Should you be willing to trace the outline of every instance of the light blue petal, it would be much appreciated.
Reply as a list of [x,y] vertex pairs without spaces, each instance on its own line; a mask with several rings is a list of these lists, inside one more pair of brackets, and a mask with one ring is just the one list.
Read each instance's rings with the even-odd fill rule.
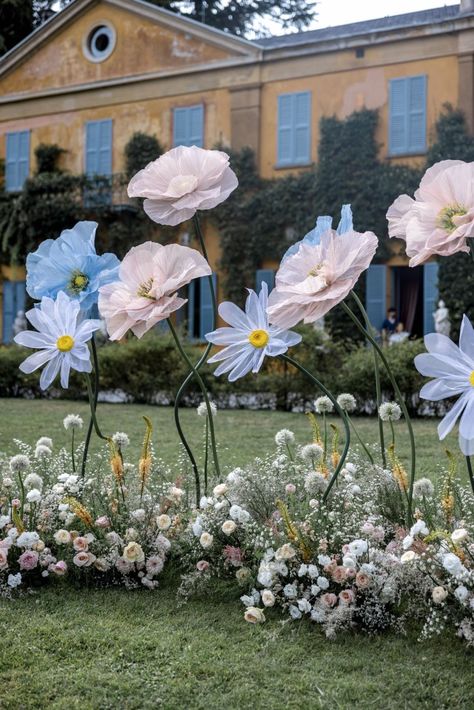
[[346,232],[353,230],[353,217],[351,208],[351,204],[343,204],[341,211],[341,218],[339,224],[337,228],[337,233],[340,235]]
[[[287,257],[296,253],[302,243],[313,245],[319,245],[323,234],[332,228],[332,217],[328,216],[318,216],[315,227],[303,237],[304,238],[293,245],[286,251],[281,261],[284,261]],[[353,217],[350,204],[343,204],[341,211],[341,218],[337,230],[338,235],[353,230]]]

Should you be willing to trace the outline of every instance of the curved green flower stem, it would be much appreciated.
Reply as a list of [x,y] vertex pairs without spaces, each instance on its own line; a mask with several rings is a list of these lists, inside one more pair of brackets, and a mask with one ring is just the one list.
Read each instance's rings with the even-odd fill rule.
[[303,366],[295,360],[286,354],[278,356],[286,362],[296,368],[321,390],[332,402],[336,411],[341,418],[345,428],[345,445],[340,459],[335,471],[330,479],[323,496],[323,503],[327,500],[330,492],[337,479],[339,474],[343,467],[347,456],[350,444],[350,429],[347,419],[335,398],[327,388]]
[[466,456],[466,462],[469,476],[472,490],[474,495],[474,475],[473,468],[470,456]]
[[72,428],[71,445],[71,452],[72,468],[74,474],[76,472],[75,455],[75,430],[76,429]]
[[[97,350],[94,335],[92,335],[91,341],[91,345],[94,374],[94,395],[93,404],[94,412],[96,411],[98,398],[99,386],[99,372]],[[93,428],[93,419],[91,415],[86,436],[82,460],[81,473],[82,477],[84,477],[85,473],[88,454]]]
[[359,442],[367,456],[369,460],[372,465],[374,464],[374,458],[359,434],[356,427],[351,419],[347,413],[345,411],[345,415],[355,434]]
[[395,431],[392,419],[389,420],[391,432],[392,442],[393,451],[395,451]]
[[344,310],[354,323],[370,342],[377,351],[389,377],[395,393],[405,418],[409,434],[411,450],[411,475],[408,496],[408,523],[411,524],[412,520],[413,488],[416,472],[416,454],[414,434],[413,429],[406,404],[389,364],[382,350],[373,337],[364,327],[363,325],[345,302],[340,303]]
[[[212,343],[208,343],[203,353],[194,367],[190,371],[178,390],[176,396],[174,406],[174,417],[179,436],[188,455],[193,470],[196,483],[196,490],[200,490],[198,465],[184,434],[180,421],[179,406],[185,390],[195,375],[195,371],[198,371],[206,361],[212,347]],[[193,221],[196,236],[199,242],[202,253],[207,262],[209,263],[208,255],[198,216],[196,212]],[[213,329],[215,329],[217,324],[217,302],[212,274],[208,276],[208,281],[211,295],[213,311]],[[207,469],[205,472],[205,486],[207,490]],[[200,495],[197,502],[199,503]]]
[[204,472],[204,493],[207,497],[208,487],[208,470],[209,448],[209,423],[206,415],[205,432],[205,449]]
[[323,459],[325,465],[327,460],[328,442],[328,433],[327,428],[326,413],[324,412],[322,413],[323,421],[324,436],[323,449]]
[[[170,319],[168,319],[169,327],[179,352],[191,370],[193,375],[196,379],[201,389],[206,405],[209,428],[214,464],[217,476],[220,478],[220,468],[218,459],[212,411],[206,387],[199,373],[192,363],[182,346],[178,336]],[[199,505],[200,495],[200,487],[199,474],[197,471],[196,482],[196,489],[197,505]],[[189,454],[189,446],[179,426],[178,431],[182,442]]]
[[[376,392],[377,414],[382,402],[382,398],[380,376],[380,370],[377,351],[372,347],[374,359],[374,368]],[[383,466],[385,469],[387,464],[386,459],[386,455],[383,422],[378,415],[379,436]],[[371,328],[371,323],[365,308],[355,291],[352,291],[351,293],[362,315],[365,322],[367,331],[370,332]]]
[[96,416],[95,401],[95,393],[93,393],[92,381],[89,373],[85,373],[86,377],[87,390],[91,412],[91,417],[96,434],[101,439],[106,441],[110,441],[109,437],[103,435],[99,427]]
[[20,491],[20,517],[23,518],[26,498],[26,494],[24,485],[21,473],[19,472],[18,471],[18,476]]

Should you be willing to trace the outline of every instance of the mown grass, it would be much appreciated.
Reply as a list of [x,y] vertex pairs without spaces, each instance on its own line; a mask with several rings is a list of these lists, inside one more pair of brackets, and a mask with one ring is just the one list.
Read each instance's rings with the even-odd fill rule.
[[[244,623],[237,595],[225,589],[181,607],[176,605],[176,580],[164,579],[158,592],[141,591],[73,589],[63,583],[12,602],[0,601],[0,709],[5,710],[25,708],[80,708],[84,710],[116,708],[217,709],[276,708],[374,708],[378,709],[419,708],[474,708],[474,687],[471,674],[472,654],[455,638],[442,636],[419,644],[415,627],[406,637],[346,635],[328,642],[314,625],[283,622],[278,614],[267,613],[270,622],[256,628]],[[293,429],[302,443],[310,434],[304,415],[238,411],[219,412],[216,422],[223,458],[228,466],[242,464],[272,447],[274,432],[283,427]],[[13,436],[33,443],[41,435],[52,436],[57,447],[68,444],[68,436],[62,426],[62,418],[71,411],[87,415],[85,403],[0,400],[0,449],[14,452]],[[104,428],[125,431],[133,438],[129,456],[137,455],[143,432],[141,414],[152,417],[155,447],[164,460],[174,461],[179,451],[171,410],[130,405],[100,405],[100,415]],[[435,435],[435,421],[415,421],[421,472],[435,477],[444,452]],[[197,444],[201,440],[203,422],[192,409],[183,412],[183,421]],[[357,421],[365,442],[376,442],[376,420],[363,419]],[[455,439],[449,445],[455,451]]]

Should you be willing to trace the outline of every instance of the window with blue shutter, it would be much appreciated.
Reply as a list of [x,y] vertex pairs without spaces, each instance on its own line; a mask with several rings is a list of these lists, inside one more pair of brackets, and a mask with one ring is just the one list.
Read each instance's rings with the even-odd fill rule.
[[25,180],[29,174],[30,135],[30,130],[11,132],[6,134],[5,184],[6,191],[13,192],[21,191]]
[[90,121],[86,123],[85,148],[85,171],[88,177],[93,182],[93,187],[87,191],[85,198],[88,208],[97,205],[109,204],[111,200],[110,180],[106,179],[112,175],[112,118],[98,121]]
[[398,155],[422,153],[426,151],[426,113],[427,91],[427,75],[421,75],[394,79],[390,81],[389,102],[389,155]]
[[439,266],[438,262],[429,262],[424,265],[423,270],[423,330],[424,334],[430,333],[434,331],[434,321],[433,314],[437,307],[438,301],[438,272]]
[[278,113],[277,162],[278,166],[308,164],[311,159],[311,92],[297,92],[299,93],[283,94],[278,97]]
[[5,280],[2,285],[2,342],[7,343],[11,342],[13,338],[13,327],[14,321],[19,311],[25,311],[26,293],[26,281],[9,281]]
[[366,309],[371,325],[379,332],[386,315],[386,289],[387,267],[384,265],[370,265],[366,273]]
[[260,269],[256,271],[256,290],[257,294],[260,292],[262,283],[264,282],[267,284],[269,293],[274,288],[275,282],[275,271],[271,269]]
[[[214,320],[212,296],[208,277],[202,277],[192,281],[188,287],[188,336],[193,339],[205,340],[205,335],[214,329]],[[212,276],[215,293],[217,289],[217,278],[215,273]]]
[[181,145],[186,146],[193,146],[204,147],[204,108],[202,104],[194,106],[175,108],[173,112],[173,147]]

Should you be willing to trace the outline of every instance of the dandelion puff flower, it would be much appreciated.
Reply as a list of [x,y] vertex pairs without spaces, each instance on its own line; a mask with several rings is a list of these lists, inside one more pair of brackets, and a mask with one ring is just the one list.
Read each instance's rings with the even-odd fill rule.
[[400,406],[395,402],[386,402],[381,404],[378,410],[380,419],[385,422],[390,421],[398,421],[401,417],[402,412]]
[[37,331],[22,331],[13,338],[17,344],[39,350],[25,359],[19,366],[21,371],[28,374],[43,367],[40,379],[40,386],[44,391],[51,385],[60,372],[61,387],[67,388],[71,369],[81,372],[91,372],[92,368],[87,342],[91,339],[93,332],[99,329],[101,325],[99,320],[86,319],[80,320],[80,305],[78,301],[70,299],[66,293],[60,291],[55,301],[48,297],[43,297],[40,304],[26,313],[26,318]]
[[266,283],[262,283],[262,287],[258,296],[253,290],[249,290],[244,311],[231,302],[225,302],[219,305],[219,315],[230,325],[206,334],[206,339],[216,345],[226,346],[209,359],[209,363],[220,363],[214,372],[216,376],[229,373],[228,379],[232,382],[244,376],[250,372],[257,373],[260,369],[266,356],[274,357],[283,354],[291,347],[301,342],[301,336],[293,332],[284,330],[276,326],[269,325],[266,312],[268,300],[268,288]]
[[145,198],[143,207],[148,216],[154,221],[160,224],[174,226],[193,217],[197,210],[208,210],[223,202],[238,185],[237,177],[229,165],[229,157],[226,153],[216,150],[207,150],[194,146],[178,146],[147,165],[132,178],[128,186],[128,196]]
[[449,256],[459,252],[469,252],[467,239],[474,235],[474,162],[468,163],[458,160],[446,160],[437,163],[426,171],[416,192],[413,199],[405,194],[398,197],[387,211],[389,237],[397,237],[406,240],[406,252],[410,259],[409,265],[413,267],[424,263],[434,255]]
[[434,333],[426,335],[424,339],[425,345],[428,352],[416,356],[415,365],[418,371],[425,376],[435,378],[421,389],[420,394],[421,398],[433,401],[437,401],[461,395],[457,401],[438,426],[438,434],[441,441],[451,432],[456,423],[460,418],[459,433],[459,445],[464,455],[474,455],[474,329],[468,318],[464,314],[461,328],[459,346],[454,343],[445,335]]
[[191,282],[193,279],[211,274],[211,270],[206,260],[197,250],[176,244],[162,245],[152,242],[147,242],[130,250],[121,262],[118,281],[99,288],[99,312],[105,320],[108,333],[111,340],[120,340],[130,329],[139,339],[158,322],[166,319],[188,301],[178,296],[179,289]]

